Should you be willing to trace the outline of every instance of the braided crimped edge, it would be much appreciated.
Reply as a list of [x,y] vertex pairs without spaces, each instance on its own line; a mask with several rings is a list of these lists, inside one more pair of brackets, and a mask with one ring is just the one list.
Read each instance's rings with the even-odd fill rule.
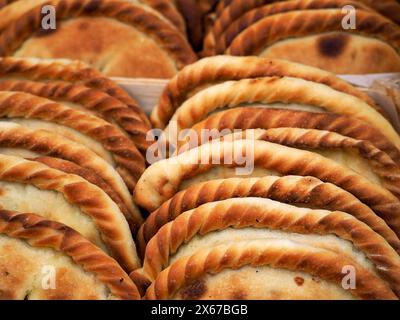
[[355,11],[357,25],[356,29],[343,30],[342,21],[346,14],[341,11],[343,10],[327,9],[325,10],[310,10],[296,11],[273,15],[262,19],[245,30],[236,37],[230,46],[226,51],[227,54],[236,55],[255,55],[265,48],[283,39],[306,36],[328,32],[344,32],[350,34],[362,35],[375,38],[389,44],[400,54],[400,28],[396,24],[380,15],[369,11],[359,10]]
[[219,112],[210,116],[205,120],[196,124],[192,129],[194,134],[201,136],[202,130],[209,130],[213,129],[221,132],[226,129],[232,130],[237,129],[245,130],[248,129],[258,129],[287,128],[291,127],[293,128],[314,129],[335,132],[348,137],[358,140],[370,141],[375,147],[383,151],[390,156],[394,162],[400,165],[400,151],[380,131],[360,120],[350,117],[326,113],[320,113],[290,110],[280,109],[268,109],[260,107],[243,107]]
[[251,227],[258,228],[264,228],[302,234],[333,235],[351,242],[353,246],[365,254],[374,264],[377,272],[387,281],[397,295],[400,295],[400,256],[383,238],[362,222],[347,213],[305,209],[282,204],[268,199],[250,198],[243,199],[231,199],[204,204],[196,209],[183,213],[174,220],[163,226],[149,242],[147,246],[143,266],[144,273],[153,281],[161,271],[169,265],[170,256],[176,253],[183,244],[188,243],[197,235],[203,236],[209,233],[231,228],[240,229]]
[[[352,139],[333,132],[321,130],[292,128],[265,129],[248,130],[234,134],[223,136],[222,139],[230,141],[240,139],[256,139],[300,149],[311,150],[355,150],[361,158],[365,159],[376,176],[380,178],[381,184],[400,199],[400,168],[386,153],[376,148],[373,144],[368,141]],[[184,146],[189,148],[189,145]]]
[[[212,54],[220,54],[225,52],[237,35],[238,35],[247,28],[267,16],[293,11],[308,10],[337,9],[341,9],[347,5],[351,6],[356,10],[371,11],[373,10],[358,1],[340,0],[330,0],[326,1],[314,0],[297,0],[293,1],[288,1],[280,2],[258,7],[242,15],[236,21],[217,21],[214,27],[214,39],[217,39],[215,48]],[[235,2],[229,7],[231,8],[235,3]],[[222,20],[226,16],[222,16],[221,19]]]
[[333,211],[341,211],[350,214],[367,225],[377,233],[384,237],[395,250],[400,253],[400,240],[384,221],[380,218],[367,206],[362,203],[350,193],[332,184],[323,182],[313,177],[286,176],[282,177],[267,176],[262,178],[235,178],[210,181],[194,185],[178,193],[150,215],[140,229],[137,235],[137,246],[140,257],[143,258],[146,250],[146,245],[162,226],[178,217],[182,213],[196,208],[204,204],[234,198],[242,198],[253,197],[266,198],[285,203]]
[[[138,128],[143,127],[143,121],[135,112],[124,103],[119,100],[100,90],[87,87],[83,85],[60,81],[50,82],[40,82],[20,80],[8,80],[0,82],[0,91],[17,91],[29,93],[34,95],[53,100],[59,100],[76,103],[89,111],[96,113],[100,117],[108,121],[117,125],[127,133],[138,146],[145,143],[142,141],[138,142]],[[142,129],[144,133],[145,128]]]
[[81,167],[91,171],[107,183],[108,188],[112,188],[118,198],[113,198],[118,203],[122,201],[124,206],[128,209],[132,218],[136,220],[136,224],[141,224],[142,220],[141,214],[133,202],[132,197],[122,179],[114,168],[102,158],[85,146],[68,139],[63,136],[44,130],[30,129],[14,123],[5,122],[0,124],[0,147],[5,148],[17,148],[32,151],[41,155],[63,159],[75,163]]
[[233,168],[247,165],[251,168],[262,168],[276,171],[283,175],[313,176],[323,181],[332,183],[351,193],[377,213],[399,236],[400,232],[400,202],[394,195],[384,188],[371,182],[362,176],[347,168],[331,160],[314,153],[258,140],[237,140],[232,142],[215,140],[171,158],[160,161],[152,165],[144,172],[137,185],[134,192],[134,198],[137,204],[151,212],[157,209],[167,200],[174,196],[178,192],[182,182],[199,174],[204,173],[215,167],[228,167]]
[[173,298],[178,291],[195,280],[199,279],[208,274],[216,274],[225,269],[238,269],[244,266],[250,266],[255,267],[268,266],[273,268],[304,272],[341,286],[343,275],[342,271],[344,266],[354,266],[357,276],[357,284],[355,289],[351,289],[351,293],[358,298],[375,300],[380,299],[396,299],[396,297],[386,284],[377,277],[348,257],[337,254],[331,251],[287,241],[261,240],[260,241],[242,242],[217,246],[199,251],[189,257],[181,258],[159,274],[157,278],[147,290],[145,298],[150,300],[155,299],[159,300]]
[[25,58],[5,57],[0,59],[0,76],[5,77],[10,77],[15,76],[19,78],[21,77],[36,81],[59,80],[76,83],[81,83],[85,86],[103,91],[118,100],[125,104],[132,110],[135,115],[139,116],[142,122],[136,124],[130,129],[131,137],[141,150],[146,150],[148,146],[148,142],[146,142],[146,135],[150,128],[150,123],[145,114],[136,101],[135,101],[121,88],[111,80],[105,77],[100,73],[94,69],[79,61],[74,61],[62,59],[45,59]]
[[160,128],[164,129],[174,113],[184,101],[188,99],[195,89],[220,83],[224,81],[276,76],[280,77],[287,76],[298,78],[327,85],[334,89],[354,96],[359,98],[378,110],[380,110],[369,96],[333,74],[313,67],[306,66],[292,62],[281,60],[252,57],[214,56],[216,57],[205,58],[195,63],[184,68],[174,77],[169,82],[165,88],[161,96],[158,104],[153,111],[151,115],[151,120],[154,126]]
[[87,272],[94,273],[99,280],[107,286],[112,294],[121,299],[140,299],[140,296],[135,285],[114,259],[108,256],[101,250],[87,240],[74,230],[62,224],[52,221],[46,220],[36,215],[30,214],[22,214],[15,212],[0,210],[0,233],[9,237],[26,241],[30,246],[40,248],[51,248],[64,254],[70,257],[73,261]]
[[132,238],[129,226],[124,216],[118,207],[104,191],[80,177],[76,175],[67,174],[61,171],[53,169],[39,162],[29,161],[19,157],[0,155],[0,180],[32,185],[39,189],[56,191],[62,194],[69,203],[78,207],[82,213],[90,217],[97,228],[106,246],[110,251],[115,259],[120,262],[124,269],[130,271],[136,269],[140,263],[136,251],[136,247]]
[[[141,5],[130,2],[118,0],[109,1],[105,0],[99,0],[95,1],[89,0],[52,0],[52,4],[57,12],[57,20],[64,20],[84,16],[102,16],[115,19],[139,29],[142,32],[152,38],[173,58],[178,69],[197,60],[197,58],[184,37],[174,26],[157,15],[152,13]],[[5,28],[0,36],[0,56],[10,56],[19,47],[37,30],[41,28],[42,17],[41,6],[39,6],[22,15],[18,20],[14,21],[6,28]]]
[[267,105],[276,103],[305,105],[319,108],[326,112],[350,116],[364,121],[378,129],[400,149],[400,137],[388,120],[368,104],[356,97],[337,91],[326,85],[288,76],[280,77],[275,76],[224,82],[224,83],[212,86],[199,92],[189,99],[185,101],[175,113],[165,131],[167,139],[177,137],[181,130],[188,128],[205,119],[211,113],[223,108],[234,108],[245,104],[258,103]]
[[103,179],[97,173],[90,169],[81,167],[75,163],[60,158],[48,157],[37,157],[30,159],[27,159],[30,160],[42,163],[51,168],[70,174],[78,175],[89,182],[97,186],[105,192],[118,206],[121,211],[124,215],[128,223],[133,234],[136,234],[138,226],[140,226],[142,220],[136,218],[138,217],[133,217],[127,205],[122,201],[120,197],[108,183]]
[[72,128],[77,131],[88,136],[102,144],[105,150],[109,151],[117,165],[117,170],[121,175],[128,187],[132,189],[145,168],[145,161],[133,142],[114,126],[103,119],[49,100],[21,92],[12,92],[0,91],[0,116],[10,118],[19,118],[38,119],[63,125]]

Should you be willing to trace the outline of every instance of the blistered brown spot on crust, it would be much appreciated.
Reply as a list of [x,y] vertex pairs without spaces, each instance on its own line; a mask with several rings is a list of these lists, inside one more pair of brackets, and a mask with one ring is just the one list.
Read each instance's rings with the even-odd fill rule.
[[334,33],[336,34],[332,34],[321,36],[318,40],[318,44],[317,42],[319,52],[324,56],[328,57],[332,57],[332,58],[340,56],[344,51],[348,43],[350,38],[349,35],[338,33]]
[[0,188],[0,196],[4,196],[6,194],[6,190],[2,188]]
[[294,279],[295,283],[299,286],[302,286],[303,285],[305,280],[303,279],[305,278],[299,277],[295,277]]
[[183,300],[196,300],[200,299],[206,294],[207,290],[204,280],[197,280],[191,284],[181,290],[181,295]]

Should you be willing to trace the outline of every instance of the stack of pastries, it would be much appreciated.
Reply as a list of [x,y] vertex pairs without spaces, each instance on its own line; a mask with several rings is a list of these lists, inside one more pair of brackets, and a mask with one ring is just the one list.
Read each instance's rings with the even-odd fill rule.
[[356,74],[400,72],[400,3],[396,0],[197,0],[2,0],[0,4],[0,56],[79,59],[85,62],[108,76],[139,78],[160,78],[169,79],[185,66],[196,61],[199,55],[203,57],[224,54],[239,56],[255,55],[273,59],[278,58],[313,66],[338,74]]
[[214,22],[209,28],[204,40],[203,56],[226,54],[241,56],[256,55],[268,58],[280,58],[321,68],[339,74],[357,74],[395,72],[400,72],[400,3],[395,0],[291,0],[287,1],[277,0],[225,0],[218,2],[214,15]]
[[[140,295],[137,287],[127,274],[141,266],[133,238],[143,221],[142,215],[132,198],[132,192],[145,168],[146,135],[151,126],[148,119],[136,102],[112,81],[83,63],[64,60],[43,60],[16,58],[1,58],[0,63],[0,269],[0,299],[139,299]],[[53,282],[54,287],[47,287]]]
[[[173,1],[167,0],[8,0],[0,2],[0,56],[51,58],[65,58],[81,60],[89,64],[108,76],[159,78],[170,78],[182,67],[193,62],[197,59],[187,39],[185,21]],[[55,29],[51,28],[50,22],[55,22]]]
[[[397,125],[370,96],[334,75],[400,71],[400,49],[399,4],[394,0],[245,0],[0,0],[0,299],[400,299],[400,138]],[[158,78],[170,79],[149,118],[133,98],[111,80],[110,76]],[[357,29],[343,29],[344,5],[356,8]],[[54,8],[57,29],[44,28],[44,19]],[[387,94],[397,99],[397,90]],[[205,57],[198,61],[196,51]]]
[[[151,116],[153,125],[164,130],[158,145],[169,147],[169,158],[153,163],[139,179],[134,192],[135,202],[150,213],[137,236],[138,251],[144,266],[133,273],[146,279],[146,299],[397,299],[400,295],[400,138],[381,108],[362,92],[328,72],[287,61],[253,57],[218,56],[204,59],[185,68],[169,82]],[[242,172],[245,156],[252,160],[252,170]],[[203,135],[213,130],[221,135]],[[348,281],[353,273],[354,283]]]

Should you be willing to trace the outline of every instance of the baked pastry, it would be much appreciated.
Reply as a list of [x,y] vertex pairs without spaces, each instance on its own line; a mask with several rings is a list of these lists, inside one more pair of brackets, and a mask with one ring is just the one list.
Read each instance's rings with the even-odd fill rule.
[[[8,58],[0,58],[0,81],[5,81],[10,80],[48,82],[62,81],[82,85],[89,88],[102,91],[126,105],[132,110],[130,113],[121,105],[115,113],[120,113],[122,108],[124,117],[127,117],[127,121],[119,121],[124,130],[129,133],[130,137],[141,151],[145,151],[150,144],[146,139],[147,132],[150,130],[150,124],[144,112],[136,102],[122,89],[118,85],[95,70],[82,63],[83,62],[58,59],[51,60],[47,59],[19,58]],[[118,119],[118,114],[114,116]]]
[[[39,4],[44,5],[49,4],[51,0],[0,0],[0,9],[5,7],[6,5],[10,5],[4,10],[0,12],[0,17],[2,18],[0,21],[0,30],[7,26],[11,21],[17,19],[17,17],[30,10]],[[125,1],[137,4],[143,3],[148,5],[159,12],[180,30],[184,35],[186,32],[185,23],[183,18],[173,3],[175,1],[165,0],[123,0]],[[113,0],[107,0],[110,1],[115,1]],[[15,3],[12,5],[9,4]]]
[[64,223],[82,234],[86,238],[111,255],[129,272],[135,269],[140,265],[136,252],[135,247],[127,221],[118,207],[101,189],[78,176],[65,173],[51,168],[38,162],[29,161],[19,157],[0,155],[0,186],[2,191],[0,197],[0,204],[2,209],[35,213],[49,219]]
[[[0,210],[0,299],[16,299],[20,300],[43,299],[69,299],[73,300],[82,299],[141,299],[135,285],[121,268],[118,263],[71,228],[56,222],[46,220],[36,215]],[[46,265],[54,267],[56,279],[55,288],[49,290],[42,286],[41,276]]]
[[[345,213],[299,208],[266,199],[254,198],[245,198],[241,199],[231,199],[205,204],[194,210],[185,212],[172,221],[162,227],[147,245],[143,266],[143,271],[153,282],[159,273],[180,257],[190,256],[201,249],[213,247],[226,243],[234,243],[238,241],[270,239],[285,239],[331,250],[353,258],[357,261],[364,261],[368,259],[377,273],[384,279],[398,296],[400,292],[400,256],[385,240],[366,225],[355,218]],[[381,256],[386,256],[383,262]],[[351,242],[350,247],[346,241]]]
[[158,231],[162,227],[167,223],[174,220],[185,211],[189,211],[207,203],[236,198],[265,198],[306,208],[322,209],[332,211],[341,211],[350,214],[367,225],[386,240],[400,254],[400,240],[381,218],[376,215],[372,210],[348,192],[330,183],[324,183],[317,179],[312,177],[286,176],[281,177],[271,176],[266,176],[261,178],[235,178],[210,181],[194,185],[178,193],[150,215],[140,229],[137,236],[137,245],[139,254],[143,259],[147,244]]
[[295,11],[269,16],[252,25],[237,36],[225,53],[233,55],[257,55],[269,58],[279,58],[314,66],[339,74],[357,74],[395,72],[400,71],[400,27],[394,23],[380,15],[369,11],[359,10],[355,11],[357,25],[355,29],[344,30],[342,24],[345,14],[340,9],[328,9],[324,10],[313,10]]
[[265,17],[276,14],[293,11],[327,9],[340,9],[348,5],[352,6],[357,10],[372,10],[359,1],[337,0],[330,0],[326,1],[314,0],[275,1],[263,1],[257,0],[243,1],[239,1],[234,1],[226,8],[217,21],[216,21],[204,40],[204,49],[202,53],[203,56],[209,56],[217,54],[223,54],[237,35],[248,27]]
[[369,10],[368,6],[399,24],[400,22],[400,4],[394,0],[369,0],[347,1],[336,0],[320,1],[282,1],[260,0],[234,0],[232,1],[221,1],[218,17],[210,29],[204,40],[204,49],[202,53],[203,56],[208,56],[219,52],[216,48],[218,41],[220,49],[225,42],[229,44],[238,33],[250,25],[268,14],[275,14],[280,12],[316,8],[314,9],[331,8],[342,8],[349,4],[356,9]]
[[65,58],[78,59],[88,63],[108,76],[146,77],[151,78],[168,78],[174,75],[182,67],[195,61],[196,57],[182,33],[178,30],[165,18],[149,7],[139,3],[120,0],[102,0],[94,2],[90,0],[52,0],[51,3],[55,8],[58,25],[56,30],[43,30],[41,26],[43,17],[41,12],[43,4],[38,4],[32,9],[11,22],[0,34],[0,56],[36,57],[43,58]]
[[378,130],[364,122],[352,117],[342,116],[329,113],[319,113],[294,110],[276,109],[268,109],[261,107],[248,107],[236,108],[216,113],[211,115],[205,120],[196,124],[191,129],[196,136],[201,137],[202,130],[215,130],[222,132],[228,129],[232,132],[236,129],[244,130],[262,128],[260,129],[283,128],[299,128],[324,130],[338,133],[344,136],[350,137],[357,140],[363,140],[371,142],[377,148],[387,153],[398,166],[400,163],[400,154],[398,148]]
[[[390,157],[367,141],[357,140],[349,138],[333,132],[313,129],[285,128],[276,128],[267,130],[259,129],[239,132],[222,136],[221,139],[225,141],[229,141],[245,139],[253,139],[266,141],[299,149],[308,150],[317,153],[342,165],[351,169],[376,184],[383,186],[400,199],[400,167],[392,161]],[[189,142],[179,150],[181,153],[191,148]]]
[[241,174],[254,176],[281,175],[313,176],[323,181],[332,183],[351,193],[377,213],[399,236],[400,232],[400,221],[399,217],[400,201],[390,192],[360,175],[334,161],[312,152],[292,148],[264,141],[244,140],[237,140],[233,142],[216,140],[171,158],[157,162],[151,166],[144,172],[135,189],[134,196],[136,203],[151,212],[159,208],[164,202],[172,197],[180,190],[200,182],[236,176],[238,171],[228,168],[247,167]]
[[305,80],[327,85],[338,91],[352,95],[359,98],[381,112],[380,108],[376,106],[374,101],[366,94],[332,74],[323,70],[287,61],[275,59],[274,60],[256,57],[216,56],[202,59],[195,63],[186,67],[170,80],[163,92],[161,96],[158,104],[153,111],[151,117],[151,121],[155,127],[164,129],[176,110],[187,100],[199,91],[222,82],[233,80],[238,80],[273,76],[280,77],[285,76],[304,79]]
[[[397,299],[395,295],[383,281],[370,270],[359,264],[352,259],[332,251],[282,239],[258,240],[224,244],[202,250],[190,256],[179,259],[159,275],[146,292],[146,299],[233,299],[339,299]],[[342,271],[345,266],[352,266],[357,275],[357,284],[354,289],[344,290],[342,285],[343,275]],[[236,280],[241,274],[246,282]]]
[[27,159],[34,161],[42,163],[51,168],[70,174],[78,175],[87,181],[95,185],[104,191],[118,206],[121,212],[122,212],[130,227],[132,234],[136,234],[138,227],[142,222],[142,218],[139,210],[133,204],[133,209],[125,204],[121,199],[119,195],[111,188],[109,184],[93,171],[90,169],[84,168],[72,162],[58,158],[48,157],[35,157],[37,158]]
[[[127,105],[99,90],[86,87],[82,85],[59,81],[53,82],[38,82],[32,81],[10,80],[0,81],[0,91],[17,91],[29,93],[38,96],[42,97],[65,104],[70,107],[95,115],[106,120],[116,126],[127,134],[133,136],[133,141],[137,140],[137,126],[133,125],[142,121]],[[142,145],[142,148],[147,147]]]
[[102,119],[78,110],[54,102],[49,100],[24,93],[0,91],[0,117],[7,118],[26,127],[37,129],[44,129],[58,133],[76,142],[83,144],[114,166],[130,189],[132,189],[143,171],[145,167],[144,159],[135,146],[133,142],[114,126]]
[[166,139],[173,141],[181,130],[192,127],[196,123],[203,120],[211,113],[223,108],[233,108],[238,106],[256,104],[264,104],[266,108],[274,108],[323,112],[327,112],[350,116],[362,120],[381,131],[396,147],[400,149],[400,137],[386,118],[365,102],[358,98],[335,90],[326,85],[292,77],[277,77],[267,77],[224,82],[201,91],[186,101],[178,108],[165,131]]
[[[79,175],[93,183],[86,175],[90,172],[90,176],[95,176],[95,180],[105,182],[100,184],[94,183],[102,188],[118,205],[123,213],[124,213],[134,232],[143,220],[138,209],[134,204],[130,193],[120,176],[112,166],[92,151],[83,145],[74,142],[56,133],[43,130],[30,129],[11,122],[6,122],[2,121],[0,124],[0,153],[5,154],[19,156],[26,158],[36,158],[42,156],[46,156],[52,158],[52,162],[55,162],[54,158],[62,159],[71,163],[67,166],[63,166],[62,171]],[[73,163],[80,169],[71,171],[67,170]]]

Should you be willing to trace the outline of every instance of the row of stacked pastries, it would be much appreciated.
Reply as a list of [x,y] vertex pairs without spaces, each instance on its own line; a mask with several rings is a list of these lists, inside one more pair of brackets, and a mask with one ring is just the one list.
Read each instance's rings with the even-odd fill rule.
[[[205,32],[203,56],[220,53],[265,55],[267,45],[281,46],[278,56],[296,61],[301,51],[302,62],[335,72],[352,73],[399,71],[399,27],[373,9],[392,19],[398,7],[396,1],[346,1],[356,7],[360,28],[356,30],[338,30],[345,1],[283,1],[53,0],[47,1],[7,0],[0,3],[0,57],[0,83],[0,270],[0,299],[319,299],[398,299],[400,292],[400,217],[399,188],[400,138],[384,111],[367,95],[328,72],[296,63],[264,57],[216,56],[198,60],[187,38],[198,45]],[[99,71],[108,76],[171,78],[149,120],[135,100]],[[151,127],[163,129],[165,134],[159,142],[171,146],[178,135],[183,137],[169,157],[146,168],[146,156],[153,142],[146,139]],[[188,143],[187,128],[200,135],[205,130],[241,130],[194,146]],[[43,4],[53,4],[57,13],[57,30],[41,29]],[[242,165],[239,158],[227,159],[232,154],[246,155],[250,149],[256,170],[246,176],[238,176],[236,168]],[[41,274],[46,265],[55,267],[56,290],[43,289]],[[343,288],[344,268],[353,267],[356,277],[356,287]],[[240,26],[230,36],[223,28]],[[298,50],[298,42],[308,45],[307,49]],[[226,44],[236,42],[237,53]],[[51,60],[64,57],[83,61]],[[193,8],[202,7],[192,19]],[[149,215],[146,220],[141,215],[145,210]],[[277,38],[264,39],[266,34]]]
[[[138,254],[143,260],[143,267],[132,274],[133,278],[144,277],[145,299],[398,299],[400,292],[400,241],[399,136],[381,108],[364,93],[328,72],[282,60],[251,57],[218,56],[204,59],[184,69],[169,82],[151,116],[154,126],[165,129],[159,146],[175,146],[169,158],[154,163],[145,171],[135,187],[134,201],[150,213],[137,235]],[[246,173],[235,170],[243,165],[241,156],[250,154],[254,161],[254,170]],[[345,287],[343,280],[349,266],[356,273],[355,286]],[[216,130],[222,134],[202,140],[204,130]]]
[[[136,285],[127,274],[141,266],[133,238],[143,221],[142,215],[132,198],[132,192],[145,167],[146,134],[150,129],[150,123],[137,103],[113,82],[81,62],[11,58],[1,58],[0,63],[0,225],[0,299],[139,299],[140,294]],[[51,271],[49,281],[55,286],[47,287],[46,269]]]
[[[197,147],[188,144],[184,134],[175,153],[145,169],[143,135],[150,127],[135,101],[108,79],[81,63],[53,60],[3,58],[0,63],[2,120],[0,124],[0,201],[1,299],[82,299],[129,298],[166,299],[397,299],[400,291],[399,137],[382,110],[365,94],[328,72],[281,60],[220,56],[206,59],[187,67],[169,82],[151,117],[154,126],[165,129],[166,140],[190,127],[199,134],[204,130],[242,130],[207,142]],[[226,158],[236,152],[243,156],[250,148],[256,169],[246,176],[238,176],[239,159]],[[40,275],[43,268],[49,265],[55,268],[56,290],[43,289]],[[356,287],[342,288],[343,269],[350,266],[356,271]],[[151,214],[144,223],[137,205]],[[219,159],[218,165],[213,164],[212,159]]]
[[398,72],[400,68],[399,49],[399,29],[400,5],[397,1],[389,0],[380,1],[368,0],[354,1],[342,0],[304,0],[282,1],[258,0],[233,0],[219,2],[215,14],[215,18],[205,37],[202,55],[207,56],[222,54],[228,54],[238,56],[256,55],[268,58],[280,58],[321,68],[339,74],[358,74],[392,72]]
[[[5,0],[0,5],[0,56],[79,59],[85,62],[108,76],[156,78],[169,79],[185,66],[196,61],[199,57],[227,54],[237,56],[255,55],[272,59],[278,58],[313,66],[339,74],[356,74],[400,72],[400,4],[395,0],[223,0],[42,0]],[[56,29],[43,29],[43,7],[49,3],[55,9]]]

